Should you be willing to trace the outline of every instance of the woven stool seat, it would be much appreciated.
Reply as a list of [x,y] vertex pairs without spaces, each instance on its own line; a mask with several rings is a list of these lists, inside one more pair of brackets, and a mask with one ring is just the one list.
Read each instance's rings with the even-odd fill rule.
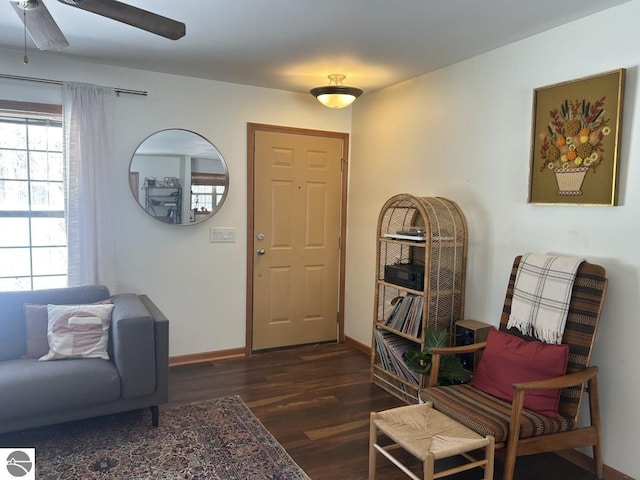
[[[485,467],[485,478],[493,479],[493,455],[494,441],[492,436],[484,437],[466,427],[442,413],[432,408],[432,404],[428,403],[400,407],[381,412],[371,412],[370,480],[375,478],[375,452],[380,452],[413,479],[419,479],[387,451],[400,447],[424,463],[424,479],[437,478],[477,467]],[[434,461],[450,457],[461,454],[471,462],[436,474],[434,470]],[[485,448],[485,460],[476,460],[468,455],[467,452]],[[378,431],[396,443],[383,447],[377,443]]]

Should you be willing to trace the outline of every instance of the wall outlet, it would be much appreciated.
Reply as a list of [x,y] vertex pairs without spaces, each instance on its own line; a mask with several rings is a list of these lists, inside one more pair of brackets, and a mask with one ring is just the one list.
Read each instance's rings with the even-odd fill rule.
[[216,228],[210,228],[210,243],[235,243],[235,227],[218,227]]

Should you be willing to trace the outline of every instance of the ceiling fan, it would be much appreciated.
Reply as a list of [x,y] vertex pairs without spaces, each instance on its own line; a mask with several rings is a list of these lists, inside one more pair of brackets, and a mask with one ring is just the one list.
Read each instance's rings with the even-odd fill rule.
[[[61,3],[94,13],[173,40],[177,40],[185,35],[185,24],[169,18],[114,0],[57,0]],[[11,5],[23,22],[27,31],[38,48],[42,50],[59,50],[70,45],[48,10],[42,0],[10,0]]]

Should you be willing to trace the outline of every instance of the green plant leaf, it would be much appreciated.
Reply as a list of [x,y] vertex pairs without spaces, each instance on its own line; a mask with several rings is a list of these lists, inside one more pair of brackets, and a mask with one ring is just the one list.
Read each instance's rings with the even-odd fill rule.
[[470,380],[471,376],[470,372],[465,369],[464,368],[459,358],[454,355],[444,355],[441,357],[439,370],[438,383],[441,385],[448,385],[462,382],[466,382]]
[[[431,349],[446,346],[449,335],[446,331],[438,331],[434,329],[425,329],[424,336],[425,341],[423,351],[417,351],[409,348],[405,354],[405,362],[410,369],[422,375],[430,375],[432,364],[432,358]],[[468,381],[472,377],[469,371],[465,370],[459,358],[454,355],[442,355],[440,359],[440,365],[438,379],[438,384],[443,385],[449,385]]]

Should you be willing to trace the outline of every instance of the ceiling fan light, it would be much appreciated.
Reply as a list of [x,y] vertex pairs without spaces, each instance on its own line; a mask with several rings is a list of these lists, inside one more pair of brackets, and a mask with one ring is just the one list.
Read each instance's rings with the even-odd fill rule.
[[330,81],[329,85],[314,88],[309,91],[320,102],[324,105],[330,108],[337,109],[343,108],[353,103],[363,92],[360,88],[345,86],[341,83],[346,77],[340,74],[332,74],[328,76]]

